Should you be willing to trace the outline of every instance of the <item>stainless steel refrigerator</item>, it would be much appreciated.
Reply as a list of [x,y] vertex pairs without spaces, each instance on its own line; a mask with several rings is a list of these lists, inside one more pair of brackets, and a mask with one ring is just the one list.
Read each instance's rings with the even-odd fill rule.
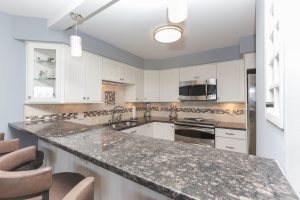
[[247,128],[248,142],[248,146],[249,154],[254,155],[256,155],[256,70],[252,69],[247,71]]

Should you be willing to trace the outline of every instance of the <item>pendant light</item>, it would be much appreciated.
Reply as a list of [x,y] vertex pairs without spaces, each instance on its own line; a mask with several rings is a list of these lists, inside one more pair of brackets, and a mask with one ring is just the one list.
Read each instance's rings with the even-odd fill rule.
[[70,36],[71,55],[72,56],[77,57],[81,57],[82,55],[82,42],[81,37],[77,35],[78,29],[78,22],[80,22],[83,18],[80,14],[72,12],[71,11],[70,16],[75,22],[75,25],[76,35],[74,35]]
[[186,20],[187,16],[188,9],[187,6],[187,0],[168,0],[168,18],[171,23],[180,23]]

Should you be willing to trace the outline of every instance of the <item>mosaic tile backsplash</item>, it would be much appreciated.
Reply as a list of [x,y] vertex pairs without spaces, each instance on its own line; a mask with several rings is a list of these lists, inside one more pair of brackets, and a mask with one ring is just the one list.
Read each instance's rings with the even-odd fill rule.
[[[145,103],[125,103],[125,91],[122,85],[113,85],[105,84],[103,87],[103,97],[110,96],[105,99],[105,103],[99,104],[62,104],[54,105],[56,104],[42,105],[24,105],[25,121],[37,121],[60,120],[67,120],[90,125],[105,123],[111,118],[112,110],[115,106],[122,106],[124,109],[118,109],[117,112],[122,114],[122,119],[130,119],[132,112],[132,107],[136,105],[137,111],[137,117],[142,117],[144,113],[145,107]],[[191,117],[199,117],[207,119],[213,119],[219,121],[232,122],[245,123],[245,104],[241,103],[222,103],[210,102],[192,101],[188,102],[167,103],[150,103],[151,112],[151,116],[162,117],[168,117],[172,106],[176,108],[178,118]]]

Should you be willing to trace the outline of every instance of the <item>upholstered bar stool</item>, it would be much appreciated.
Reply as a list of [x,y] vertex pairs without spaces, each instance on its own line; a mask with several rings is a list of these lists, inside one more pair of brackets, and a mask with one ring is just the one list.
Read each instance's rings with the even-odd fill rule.
[[[19,149],[20,147],[20,141],[19,139],[5,140],[4,139],[4,133],[0,133],[0,156],[2,156],[8,153],[13,152]],[[42,151],[36,151],[36,155],[35,159],[16,167],[14,170],[15,171],[22,171],[36,169],[40,167],[43,164],[44,154]]]
[[4,133],[0,133],[0,156],[4,155],[11,152],[18,150],[20,146],[20,143],[19,139],[5,140],[4,139]]
[[26,171],[10,172],[17,166],[27,162],[35,157],[36,148],[32,146],[10,153],[0,157],[0,199],[26,199],[35,200],[39,199],[48,200],[93,200],[93,192],[94,177],[85,177],[76,173],[64,173],[52,174],[52,169],[48,167],[40,169]]

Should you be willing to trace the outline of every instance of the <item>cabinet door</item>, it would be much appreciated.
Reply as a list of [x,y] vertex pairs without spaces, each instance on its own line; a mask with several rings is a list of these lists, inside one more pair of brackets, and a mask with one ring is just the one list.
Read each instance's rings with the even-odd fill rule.
[[159,100],[159,71],[157,70],[145,70],[144,73],[144,101],[147,102],[158,102]]
[[62,46],[57,44],[39,43],[32,42],[28,42],[27,45],[27,94],[26,103],[57,103],[62,101],[61,91],[62,77],[61,75],[62,71],[62,67],[61,63],[62,57]]
[[197,79],[202,80],[212,79],[216,79],[217,75],[217,65],[215,64],[208,64],[204,65],[199,65],[197,68]]
[[192,66],[190,67],[181,67],[180,70],[180,81],[189,81],[196,80],[197,78],[197,68],[196,66]]
[[103,58],[103,80],[117,82],[121,82],[120,74],[120,70],[121,64],[118,62],[107,58]]
[[65,98],[65,102],[72,103],[80,103],[80,102],[84,103],[86,102],[85,91],[85,77],[84,56],[78,57],[74,57],[70,55],[70,51],[69,47],[66,47],[66,51],[65,56],[66,54],[65,73],[64,75],[65,79],[65,92],[64,90]]
[[233,61],[223,62],[217,64],[217,77],[218,101],[221,102],[244,102],[245,100],[244,94],[245,78],[244,69],[244,65],[242,60],[235,60]]
[[122,64],[121,69],[121,82],[129,84],[135,84],[136,80],[136,68],[126,64]]
[[173,141],[175,140],[175,133],[174,124],[170,123],[164,123],[154,122],[153,125],[153,137],[155,138],[168,140]]
[[163,70],[160,71],[160,102],[174,102],[178,101],[179,95],[179,69],[177,68],[173,69]]
[[247,145],[246,140],[232,139],[231,138],[215,137],[215,147],[219,149],[232,151],[237,152],[243,153],[247,153]]
[[102,57],[89,53],[85,52],[84,58],[85,60],[85,93],[86,101],[91,103],[100,102],[102,101]]
[[125,101],[128,102],[143,102],[144,100],[144,74],[143,70],[139,69],[135,69],[134,72],[135,79],[135,83],[134,84],[126,85],[125,88]]

